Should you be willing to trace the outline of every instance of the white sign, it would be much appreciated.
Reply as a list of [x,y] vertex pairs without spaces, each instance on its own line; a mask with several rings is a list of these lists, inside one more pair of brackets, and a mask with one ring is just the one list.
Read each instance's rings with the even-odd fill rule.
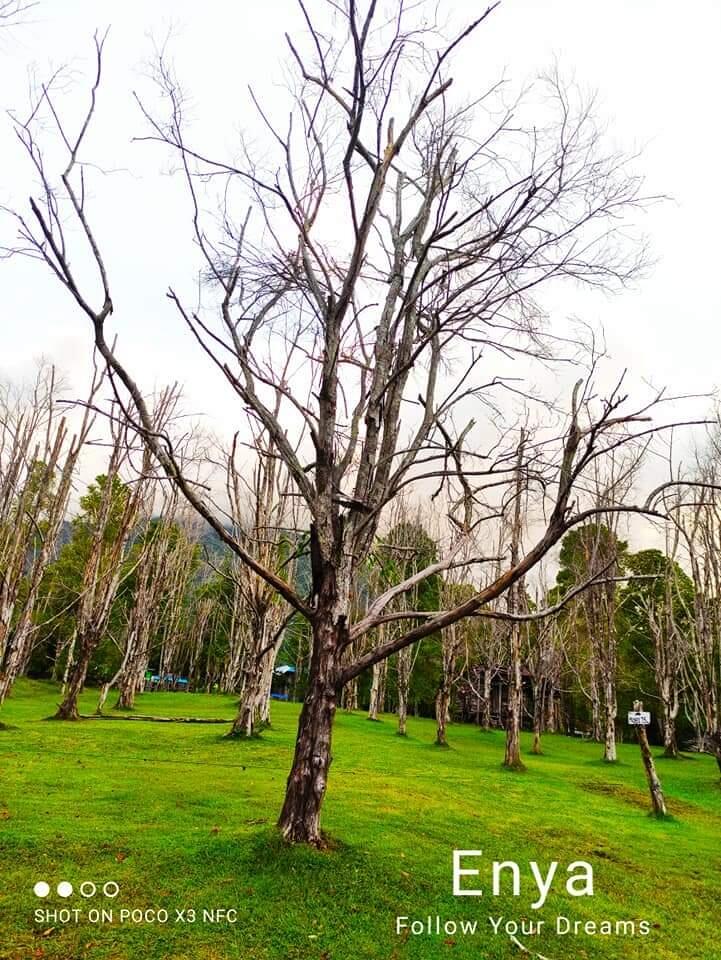
[[651,722],[651,716],[650,712],[638,712],[634,711],[628,713],[628,723],[631,725],[649,725]]

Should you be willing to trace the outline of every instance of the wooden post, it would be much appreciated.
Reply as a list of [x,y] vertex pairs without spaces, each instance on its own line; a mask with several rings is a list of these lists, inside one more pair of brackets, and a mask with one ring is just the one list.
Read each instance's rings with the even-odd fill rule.
[[[667,813],[662,787],[655,768],[648,741],[645,725],[639,724],[637,728],[638,739],[652,801],[654,815],[658,817],[665,817]],[[634,710],[637,714],[643,711],[643,703],[639,701],[634,701]]]

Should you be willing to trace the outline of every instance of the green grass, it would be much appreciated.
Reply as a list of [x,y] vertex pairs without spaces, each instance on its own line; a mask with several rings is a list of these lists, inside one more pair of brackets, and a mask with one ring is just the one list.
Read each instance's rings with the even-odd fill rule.
[[[437,749],[431,721],[410,719],[408,739],[396,737],[393,717],[370,724],[362,714],[338,714],[324,826],[333,842],[327,851],[287,848],[273,830],[292,753],[298,705],[274,704],[273,727],[258,740],[231,742],[219,726],[92,721],[69,724],[47,720],[59,698],[51,684],[23,681],[1,711],[8,729],[0,730],[0,958],[67,958],[71,960],[271,960],[430,960],[441,957],[486,960],[526,956],[503,935],[493,936],[488,916],[541,918],[551,927],[557,913],[575,920],[647,918],[653,925],[649,936],[635,939],[601,935],[521,937],[528,946],[552,960],[652,957],[656,960],[711,960],[721,957],[721,938],[716,921],[721,863],[721,797],[716,766],[708,757],[657,762],[673,818],[660,823],[647,815],[648,799],[637,746],[621,745],[619,765],[603,766],[598,745],[557,737],[544,737],[544,756],[524,755],[527,773],[503,771],[503,733],[451,725],[449,750]],[[559,883],[541,911],[531,910],[534,886],[525,868],[522,897],[452,897],[451,860],[453,848],[483,849],[483,886],[491,860],[559,862],[559,878],[572,860],[585,859],[595,866],[595,897],[571,899]],[[233,700],[229,697],[162,693],[141,696],[137,712],[161,715],[233,716]],[[395,915],[436,916],[479,919],[477,936],[396,936]],[[116,881],[122,890],[115,900],[49,897],[39,901],[31,890],[36,881]],[[34,909],[112,907],[117,921],[111,924],[34,922]],[[120,908],[161,908],[170,911],[170,923],[117,924]],[[238,908],[237,924],[201,922],[202,908]],[[195,908],[195,924],[173,923],[175,909]],[[93,711],[94,691],[82,703],[83,712]]]

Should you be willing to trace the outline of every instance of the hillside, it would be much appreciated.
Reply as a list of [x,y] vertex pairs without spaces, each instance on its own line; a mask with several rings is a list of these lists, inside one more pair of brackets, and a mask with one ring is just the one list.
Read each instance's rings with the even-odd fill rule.
[[[222,739],[223,726],[164,723],[88,721],[71,725],[46,720],[59,696],[50,684],[22,681],[2,711],[9,728],[1,732],[2,778],[0,789],[0,957],[101,960],[225,960],[394,960],[448,957],[491,960],[522,955],[505,934],[494,935],[487,917],[585,920],[646,918],[651,925],[648,937],[519,935],[521,941],[551,960],[653,956],[655,960],[710,960],[719,956],[713,912],[721,863],[721,796],[715,764],[705,757],[658,763],[674,818],[664,823],[651,819],[636,745],[621,745],[621,763],[609,768],[599,762],[599,745],[546,736],[543,756],[527,757],[528,773],[513,774],[502,771],[503,735],[469,726],[450,727],[451,750],[434,748],[431,721],[410,719],[408,739],[395,737],[393,717],[370,724],[362,714],[339,714],[325,819],[331,846],[325,851],[285,848],[273,831],[291,755],[298,705],[275,704],[273,729],[256,741],[232,742]],[[521,867],[522,896],[513,898],[506,880],[501,897],[452,897],[452,849],[483,849],[480,882],[487,886],[491,860],[516,860]],[[195,694],[149,694],[140,698],[138,713],[232,717],[232,698]],[[478,920],[476,935],[395,934],[396,916]],[[595,897],[571,899],[565,891],[566,865],[581,858],[594,867]],[[535,859],[544,872],[552,860],[559,861],[558,876],[542,909],[530,908],[537,894],[527,863]],[[170,911],[168,923],[116,923],[119,909],[162,909]],[[34,909],[83,909],[78,923],[32,922]],[[121,891],[116,899],[78,897],[80,883],[116,881]],[[37,881],[73,883],[73,897],[39,899],[31,892]],[[237,922],[202,922],[202,910],[237,909]],[[86,913],[92,907],[114,909],[114,924],[90,925]],[[175,922],[175,910],[196,910],[195,922]],[[92,690],[85,698],[85,710],[95,702]]]

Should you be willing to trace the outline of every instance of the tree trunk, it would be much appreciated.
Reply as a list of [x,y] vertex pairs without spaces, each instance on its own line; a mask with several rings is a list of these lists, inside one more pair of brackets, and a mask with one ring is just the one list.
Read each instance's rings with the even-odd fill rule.
[[616,737],[615,725],[617,713],[617,708],[615,684],[609,677],[606,684],[604,710],[604,758],[604,762],[615,763],[617,760]]
[[275,667],[276,653],[275,647],[263,659],[263,666],[260,681],[260,687],[258,703],[258,721],[262,727],[269,727],[271,724],[271,695],[273,676],[273,672]]
[[[637,731],[640,748],[652,802],[653,812],[656,817],[665,817],[667,813],[662,787],[656,772],[655,766],[648,742],[645,726],[638,726]],[[635,700],[633,710],[639,712],[643,710],[643,703]]]
[[358,689],[357,678],[353,678],[344,688],[342,696],[343,703],[343,707],[346,712],[352,712],[358,709]]
[[314,638],[308,689],[300,715],[293,763],[288,777],[284,804],[278,822],[278,826],[284,838],[291,842],[307,843],[317,846],[323,845],[320,823],[320,813],[327,786],[328,771],[331,761],[332,728],[338,697],[337,665],[336,661],[339,642],[338,627],[319,618],[314,625]]
[[378,721],[378,715],[383,709],[385,694],[385,676],[387,665],[387,661],[382,661],[373,665],[372,672],[372,679],[370,695],[368,719],[374,721]]
[[679,708],[678,686],[675,678],[664,674],[659,685],[659,690],[661,698],[661,731],[664,747],[664,757],[671,759],[678,759],[679,755],[676,733],[676,719]]
[[408,700],[410,680],[411,655],[411,648],[407,647],[399,652],[397,660],[397,689],[398,705],[397,709],[398,717],[398,728],[397,732],[399,736],[407,736],[407,730]]
[[519,770],[526,769],[521,759],[520,742],[520,734],[522,703],[522,678],[520,656],[520,627],[517,623],[512,626],[512,661],[510,682],[508,692],[508,701],[504,766],[510,769]]
[[73,666],[68,677],[64,698],[54,718],[60,720],[79,720],[78,699],[84,685],[92,655],[98,644],[98,640],[92,637],[82,637],[80,644],[80,655]]
[[262,670],[256,669],[249,672],[244,684],[237,712],[231,729],[227,736],[232,738],[239,737],[250,737],[258,734],[261,702],[263,693],[262,686]]
[[[511,626],[511,653],[504,767],[515,770],[526,769],[521,761],[520,742],[520,733],[523,704],[522,669],[521,660],[521,624],[514,621]],[[522,521],[521,509],[524,480],[522,473],[523,452],[525,441],[525,432],[522,428],[517,455],[514,514],[511,535],[511,562],[514,566],[519,559]],[[507,609],[510,614],[517,614],[524,605],[523,598],[525,589],[524,580],[522,579],[512,585],[507,594]]]
[[437,746],[448,747],[447,734],[447,725],[449,717],[450,695],[450,689],[445,677],[439,687],[435,700],[435,709],[437,728],[436,738],[435,742]]
[[663,720],[662,718],[663,730],[664,757],[671,759],[678,759],[679,755],[676,733],[675,720],[664,708]]
[[62,679],[62,686],[61,688],[63,696],[65,696],[69,679],[74,662],[75,652],[75,648],[77,640],[77,629],[74,629],[71,638],[66,648],[66,659]]
[[542,678],[534,684],[534,701],[533,724],[533,743],[531,751],[534,755],[539,755],[542,753],[541,746],[541,736],[543,728],[544,713],[545,707],[545,696],[546,684],[545,679]]
[[492,725],[491,712],[492,680],[490,667],[486,667],[483,671],[483,692],[482,715],[481,725],[483,729],[490,730]]
[[597,674],[597,656],[595,651],[592,651],[590,662],[590,676],[589,681],[591,704],[591,715],[592,739],[596,742],[601,742],[601,707]]
[[27,630],[25,642],[19,638],[11,638],[5,652],[4,664],[0,658],[0,704],[3,704],[15,681],[25,668],[27,659],[30,651],[28,644],[30,634]]
[[144,679],[150,658],[150,638],[148,624],[138,626],[131,631],[127,639],[126,654],[123,667],[119,672],[118,685],[118,698],[115,708],[124,709],[130,709],[134,708],[136,694],[143,688]]

